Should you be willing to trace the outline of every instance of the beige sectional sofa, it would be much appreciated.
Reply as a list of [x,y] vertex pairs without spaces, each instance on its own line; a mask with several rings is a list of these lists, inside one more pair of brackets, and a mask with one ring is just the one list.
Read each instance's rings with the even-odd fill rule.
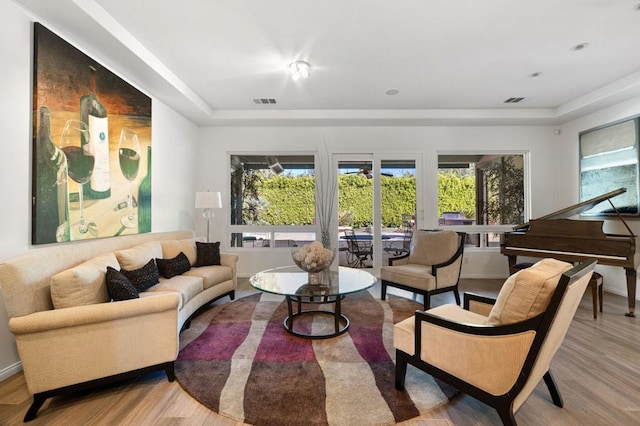
[[15,337],[28,389],[35,397],[24,421],[32,420],[46,398],[62,392],[73,391],[163,368],[173,381],[173,367],[178,351],[178,333],[200,309],[212,301],[228,295],[233,300],[237,283],[236,273],[237,255],[221,253],[220,265],[193,267],[179,276],[161,278],[159,283],[139,294],[139,298],[114,302],[109,299],[105,277],[106,266],[127,270],[140,268],[151,259],[172,259],[182,251],[193,266],[197,257],[196,240],[192,230],[134,235],[64,244],[35,250],[0,264],[0,286],[9,318],[9,328]]

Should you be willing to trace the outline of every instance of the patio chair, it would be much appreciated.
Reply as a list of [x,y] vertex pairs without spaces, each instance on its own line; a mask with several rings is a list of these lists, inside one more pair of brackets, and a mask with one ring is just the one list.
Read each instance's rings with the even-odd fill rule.
[[413,229],[407,226],[404,231],[403,239],[400,246],[395,246],[391,242],[389,246],[384,248],[383,250],[388,253],[395,257],[404,255],[409,253],[410,249],[411,240],[413,235]]
[[372,241],[370,240],[359,239],[353,230],[344,230],[347,246],[347,263],[349,267],[360,268],[366,268],[367,266],[365,262],[368,259],[373,260],[373,250]]

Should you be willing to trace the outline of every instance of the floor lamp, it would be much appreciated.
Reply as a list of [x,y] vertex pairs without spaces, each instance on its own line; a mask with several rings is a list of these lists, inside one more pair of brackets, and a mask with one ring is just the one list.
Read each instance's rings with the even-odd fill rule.
[[204,219],[207,221],[207,242],[210,242],[210,221],[214,216],[214,208],[222,208],[221,197],[221,192],[208,192],[197,192],[196,194],[195,209],[204,209],[203,214]]

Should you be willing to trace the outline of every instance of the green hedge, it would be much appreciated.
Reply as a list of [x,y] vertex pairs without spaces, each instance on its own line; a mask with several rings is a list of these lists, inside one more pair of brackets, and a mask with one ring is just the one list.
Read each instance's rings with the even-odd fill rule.
[[[260,179],[256,182],[257,192],[260,196],[260,210],[258,222],[275,225],[288,225],[293,224],[304,225],[313,224],[315,215],[314,203],[315,180],[314,176],[293,176],[281,175],[266,179]],[[373,181],[360,174],[339,175],[339,213],[344,226],[362,227],[372,224],[373,198]],[[402,214],[411,213],[415,211],[416,187],[415,176],[395,177],[381,176],[381,182],[383,227],[399,227],[402,223]],[[460,177],[450,173],[440,173],[438,179],[439,199],[444,201],[438,207],[438,214],[448,211],[463,211],[468,218],[475,217],[475,180],[471,177]]]
[[467,218],[474,218],[476,210],[475,178],[470,176],[461,177],[453,173],[442,172],[438,174],[438,199],[442,201],[438,205],[438,217],[441,217],[443,212],[463,212]]
[[258,192],[266,203],[266,208],[260,213],[260,219],[267,223],[274,225],[305,225],[312,224],[315,213],[315,178],[312,176],[300,176],[292,177],[281,175],[268,179],[264,179],[260,184],[258,188]]

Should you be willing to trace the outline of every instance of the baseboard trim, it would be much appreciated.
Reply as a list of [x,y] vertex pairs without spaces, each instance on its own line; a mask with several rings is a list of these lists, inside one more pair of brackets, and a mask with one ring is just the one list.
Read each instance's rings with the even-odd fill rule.
[[21,371],[22,371],[22,366],[20,361],[17,362],[7,367],[2,370],[0,370],[0,382],[3,381],[8,378]]

